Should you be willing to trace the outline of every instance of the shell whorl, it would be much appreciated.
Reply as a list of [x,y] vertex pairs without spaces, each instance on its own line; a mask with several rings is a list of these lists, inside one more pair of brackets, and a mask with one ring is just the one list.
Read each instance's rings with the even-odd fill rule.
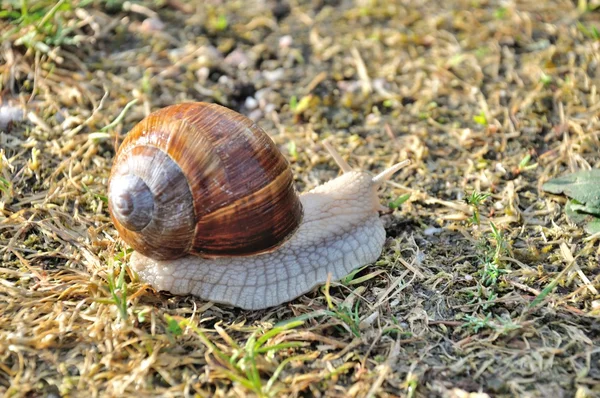
[[154,208],[154,196],[151,190],[142,178],[131,174],[118,177],[113,181],[111,199],[112,197],[112,207],[114,215],[125,228],[134,231],[139,231],[144,228],[151,222]]
[[182,171],[169,155],[159,148],[143,145],[132,145],[124,148],[119,154],[119,161],[115,163],[108,190],[109,206],[115,224],[122,238],[131,245],[134,249],[158,259],[177,258],[190,251],[195,227],[195,215],[193,209],[193,197]]
[[189,253],[208,257],[241,256],[270,251],[281,245],[300,225],[302,218],[302,206],[293,186],[293,177],[286,161],[267,134],[246,117],[221,106],[202,103],[187,103],[167,107],[152,113],[132,129],[118,150],[109,182],[109,208],[114,222],[122,238],[137,251],[151,258],[162,259],[176,258]]

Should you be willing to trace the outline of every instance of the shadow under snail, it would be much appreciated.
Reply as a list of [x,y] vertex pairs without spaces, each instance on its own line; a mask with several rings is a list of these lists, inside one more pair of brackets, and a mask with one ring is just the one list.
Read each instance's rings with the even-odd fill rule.
[[204,299],[248,309],[262,309],[287,302],[326,282],[330,273],[332,280],[341,279],[356,268],[374,262],[381,254],[385,240],[385,231],[378,212],[389,210],[380,204],[377,192],[379,187],[409,161],[401,162],[374,176],[367,172],[354,170],[325,142],[326,147],[343,172],[340,176],[299,196],[294,189],[292,173],[286,160],[266,133],[245,116],[219,105],[203,103],[184,103],[166,107],[150,114],[130,131],[117,151],[108,186],[109,211],[119,234],[135,251],[131,256],[130,265],[143,281],[158,289],[181,295],[191,294]]

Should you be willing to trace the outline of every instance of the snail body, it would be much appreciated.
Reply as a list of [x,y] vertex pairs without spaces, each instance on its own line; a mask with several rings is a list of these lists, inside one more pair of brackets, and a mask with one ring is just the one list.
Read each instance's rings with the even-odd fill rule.
[[[380,256],[385,240],[385,231],[378,212],[385,209],[379,202],[377,188],[403,166],[404,162],[392,166],[375,177],[366,172],[353,170],[330,146],[325,145],[344,172],[340,176],[299,196],[293,188],[293,180],[287,163],[268,136],[250,120],[235,112],[214,104],[195,103],[170,106],[151,114],[130,132],[116,155],[108,191],[111,216],[122,238],[135,249],[129,263],[141,279],[159,290],[165,290],[175,294],[191,294],[207,300],[234,305],[246,309],[260,309],[287,302],[326,282],[330,273],[333,280],[340,279],[358,267],[374,262]],[[167,210],[168,216],[158,214]]]

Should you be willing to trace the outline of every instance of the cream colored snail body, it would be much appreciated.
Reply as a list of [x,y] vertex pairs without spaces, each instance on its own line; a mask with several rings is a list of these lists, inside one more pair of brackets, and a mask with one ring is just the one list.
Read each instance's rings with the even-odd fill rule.
[[342,175],[299,196],[293,188],[293,177],[286,161],[269,137],[249,119],[229,109],[214,104],[186,103],[164,108],[151,114],[132,129],[117,152],[108,186],[109,210],[120,235],[135,251],[131,257],[131,265],[141,279],[157,289],[177,294],[192,294],[205,299],[249,309],[260,309],[287,302],[326,282],[329,273],[333,281],[342,278],[356,268],[375,261],[380,255],[385,241],[385,231],[378,211],[387,209],[380,204],[377,189],[406,163],[399,163],[374,176],[366,172],[354,171],[331,147],[325,145],[342,170]]

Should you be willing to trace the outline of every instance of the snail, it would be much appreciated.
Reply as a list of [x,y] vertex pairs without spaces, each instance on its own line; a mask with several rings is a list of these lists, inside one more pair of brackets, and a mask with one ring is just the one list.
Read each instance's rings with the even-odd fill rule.
[[409,161],[397,163],[375,176],[363,171],[354,171],[328,143],[324,145],[343,172],[340,176],[303,194],[296,193],[288,162],[267,134],[248,118],[223,106],[198,102],[172,105],[151,113],[129,132],[116,153],[108,185],[109,213],[121,238],[134,249],[129,264],[143,282],[157,289],[180,295],[190,294],[203,299],[249,309],[262,309],[290,301],[331,279],[339,280],[358,267],[374,262],[382,253],[386,234],[378,212],[390,210],[380,204],[377,191],[380,186]]

